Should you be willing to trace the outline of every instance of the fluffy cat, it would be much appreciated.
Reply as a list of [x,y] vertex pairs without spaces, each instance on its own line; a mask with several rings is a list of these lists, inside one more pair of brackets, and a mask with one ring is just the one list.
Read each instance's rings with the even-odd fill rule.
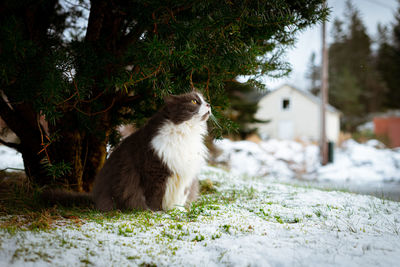
[[[135,209],[166,210],[188,206],[198,196],[198,181],[196,176],[207,157],[207,150],[203,140],[207,132],[207,120],[211,113],[210,106],[199,92],[194,91],[183,95],[169,96],[165,99],[165,105],[141,128],[122,141],[120,145],[113,151],[96,177],[90,198],[94,201],[96,208],[102,211],[109,211],[113,209]],[[56,194],[54,191],[53,198],[57,198]]]

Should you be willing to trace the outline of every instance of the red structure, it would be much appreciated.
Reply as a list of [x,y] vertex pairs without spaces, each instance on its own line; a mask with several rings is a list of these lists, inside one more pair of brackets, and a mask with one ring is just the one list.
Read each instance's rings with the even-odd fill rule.
[[373,119],[374,125],[374,131],[377,136],[385,136],[389,138],[391,148],[392,147],[400,147],[400,117],[376,117]]

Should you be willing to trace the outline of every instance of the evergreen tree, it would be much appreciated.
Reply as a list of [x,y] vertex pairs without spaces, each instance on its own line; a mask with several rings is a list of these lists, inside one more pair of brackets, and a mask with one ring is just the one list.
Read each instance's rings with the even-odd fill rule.
[[385,79],[384,73],[387,72],[391,73],[393,70],[393,66],[389,63],[392,59],[392,49],[389,44],[388,32],[388,28],[379,24],[377,27],[378,37],[377,41],[378,49],[374,55],[373,66],[374,75],[371,75],[370,79],[371,89],[371,98],[374,101],[370,101],[370,110],[375,111],[383,111],[387,108],[388,92],[387,82]]
[[361,93],[356,77],[350,69],[347,59],[348,50],[347,50],[347,36],[343,31],[343,22],[338,19],[335,19],[334,24],[333,36],[335,37],[334,42],[330,45],[329,50],[329,102],[343,112],[343,117],[341,121],[342,127],[348,131],[353,127],[353,123],[360,114],[363,108],[361,103],[359,102]]
[[395,15],[395,22],[393,30],[393,39],[394,55],[393,59],[395,68],[393,73],[392,73],[394,81],[391,82],[389,86],[390,90],[387,98],[391,100],[387,103],[390,108],[400,109],[400,92],[399,88],[400,80],[400,75],[398,75],[400,72],[400,1],[398,1],[398,5],[397,11]]
[[[334,29],[333,34],[334,40],[329,49],[329,99],[332,104],[344,113],[343,123],[346,130],[353,131],[357,125],[364,121],[367,113],[378,111],[382,109],[382,101],[379,101],[379,96],[384,94],[386,88],[376,69],[376,63],[371,48],[372,41],[368,35],[365,27],[360,17],[359,11],[349,1],[346,3],[347,9],[345,16],[347,24],[337,19],[334,21]],[[347,25],[347,30],[343,30],[343,25]],[[352,107],[348,107],[349,103],[351,103]],[[345,101],[348,96],[350,98]]]
[[336,79],[336,82],[330,86],[330,101],[333,106],[342,108],[340,109],[345,115],[341,120],[344,130],[350,132],[354,130],[354,125],[358,125],[360,122],[360,115],[363,111],[363,106],[359,103],[362,90],[359,85],[356,77],[346,68],[341,68],[332,78]]
[[[235,80],[231,80],[225,84],[225,91],[228,98],[230,102],[230,107],[224,111],[224,115],[237,125],[238,130],[237,133],[242,139],[247,137],[247,136],[256,132],[257,128],[254,127],[255,123],[266,123],[269,121],[259,120],[254,117],[254,116],[257,111],[258,107],[258,102],[262,95],[252,82],[251,80],[245,83],[241,83]],[[262,91],[265,93],[265,90]]]
[[400,0],[399,2],[399,6],[395,15],[395,22],[393,26],[392,34],[389,35],[387,27],[380,27],[378,31],[379,31],[379,47],[377,55],[377,69],[387,87],[387,91],[385,95],[385,99],[384,103],[386,108],[395,109],[400,109],[400,91],[399,87],[400,83],[400,14]]
[[[38,1],[28,0],[15,1],[5,0],[0,5],[0,53],[1,79],[0,116],[19,137],[20,143],[0,142],[16,149],[22,153],[26,172],[33,182],[40,184],[62,183],[78,191],[88,191],[96,174],[102,166],[106,157],[106,147],[109,142],[117,143],[115,128],[122,123],[134,122],[139,126],[156,111],[165,95],[183,93],[194,87],[203,92],[214,108],[213,112],[218,118],[229,105],[224,84],[239,75],[277,75],[287,72],[287,65],[280,61],[279,48],[293,43],[297,32],[323,19],[327,12],[322,5],[323,0],[232,1],[124,0],[109,1],[105,0],[76,0],[75,4],[62,7],[57,0]],[[77,20],[82,19],[85,9],[89,12],[88,23],[80,36]],[[68,32],[71,38],[63,37]]]
[[[392,74],[394,75],[400,73],[400,1],[398,1],[399,6],[398,6],[396,15],[395,16],[395,24],[393,30],[393,40],[395,52],[395,56],[393,59],[397,68],[395,73]],[[400,108],[400,91],[399,89],[400,79],[399,75],[396,75],[397,80],[391,84],[390,89],[389,97],[391,100],[388,104],[390,107],[398,109]]]
[[316,58],[316,56],[315,52],[313,52],[310,57],[308,65],[308,70],[306,73],[306,78],[310,80],[310,85],[309,90],[312,94],[316,96],[319,95],[320,90],[321,86],[321,69],[320,65],[315,62]]

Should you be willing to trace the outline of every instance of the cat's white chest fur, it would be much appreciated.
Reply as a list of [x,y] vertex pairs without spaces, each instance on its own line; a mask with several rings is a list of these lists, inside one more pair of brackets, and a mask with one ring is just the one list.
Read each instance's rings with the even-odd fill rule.
[[204,136],[207,132],[207,126],[205,121],[200,121],[190,120],[177,125],[169,121],[162,125],[157,134],[151,141],[152,148],[173,173],[167,180],[165,192],[162,202],[162,206],[163,210],[183,207],[187,199],[187,195],[184,190],[189,187],[204,163],[207,156],[207,149],[204,144]]

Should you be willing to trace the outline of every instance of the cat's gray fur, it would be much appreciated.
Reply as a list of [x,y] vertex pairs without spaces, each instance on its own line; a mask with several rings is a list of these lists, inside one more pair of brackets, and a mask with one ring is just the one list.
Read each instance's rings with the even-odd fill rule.
[[[113,209],[122,209],[161,210],[163,198],[165,193],[167,181],[172,174],[172,171],[163,160],[157,155],[151,143],[154,137],[158,134],[161,127],[167,122],[173,122],[176,126],[189,120],[195,115],[199,113],[201,104],[206,104],[209,109],[209,104],[204,102],[203,97],[198,92],[192,92],[186,94],[166,97],[165,106],[158,111],[147,123],[147,124],[122,141],[120,145],[111,153],[104,166],[97,176],[95,180],[92,192],[89,196],[94,202],[97,209],[104,211],[109,211]],[[187,198],[186,205],[195,200],[198,195],[198,179],[193,179],[189,187],[186,188]],[[78,195],[70,193],[70,195],[61,197],[62,193],[55,191],[47,192],[47,197],[54,200],[71,197],[77,197]],[[204,120],[208,119],[209,111],[204,115]],[[78,197],[85,198],[82,194]]]

